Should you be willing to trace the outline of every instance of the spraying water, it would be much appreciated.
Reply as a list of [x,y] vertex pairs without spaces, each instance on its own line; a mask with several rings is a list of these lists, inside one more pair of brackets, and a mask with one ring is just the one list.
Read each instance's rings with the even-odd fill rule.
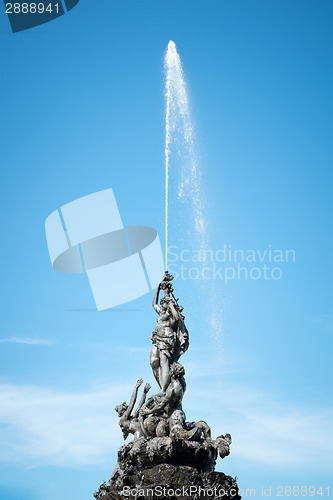
[[[166,51],[164,64],[165,68],[165,95],[166,101],[165,124],[165,213],[166,269],[168,269],[169,193],[169,173],[173,172],[172,179],[177,178],[178,201],[184,202],[182,209],[177,207],[177,221],[187,212],[185,206],[189,207],[189,213],[181,232],[187,238],[186,245],[192,244],[198,250],[206,250],[208,246],[208,232],[205,214],[205,205],[201,185],[201,172],[194,144],[194,129],[192,124],[188,94],[183,72],[182,63],[174,42],[170,41]],[[213,283],[201,280],[200,285],[201,293],[211,305],[215,305],[206,309],[210,311],[207,319],[210,325],[211,336],[220,344],[222,328],[222,309],[219,303],[219,293]],[[205,262],[197,263],[197,267],[205,267]],[[176,221],[172,226],[176,227]]]
[[191,201],[194,224],[194,235],[200,247],[204,247],[206,243],[206,225],[203,213],[204,209],[203,197],[201,195],[201,190],[200,181],[201,173],[199,169],[194,146],[194,135],[190,111],[188,95],[184,78],[181,60],[174,42],[170,40],[165,57],[166,85],[165,93],[166,97],[165,154],[165,216],[166,268],[168,260],[168,218],[169,176],[171,145],[177,135],[182,137],[182,146],[187,152],[188,159],[182,163],[180,174],[181,175],[178,187],[178,197],[181,199],[185,197],[190,197]]

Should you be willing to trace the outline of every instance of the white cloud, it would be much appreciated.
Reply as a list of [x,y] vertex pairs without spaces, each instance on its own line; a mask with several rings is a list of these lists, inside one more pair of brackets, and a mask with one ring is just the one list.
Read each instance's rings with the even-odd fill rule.
[[321,326],[323,330],[327,333],[333,333],[333,315],[331,314],[323,314],[321,315],[313,318],[313,322],[314,321]]
[[332,410],[317,411],[301,409],[291,410],[283,407],[281,415],[271,414],[263,409],[262,413],[256,412],[244,416],[243,424],[238,427],[237,444],[234,451],[237,455],[247,459],[251,456],[253,460],[273,466],[291,469],[303,467],[312,470],[317,468],[322,471],[329,469],[333,459],[332,450],[333,446],[332,431],[331,425],[333,414]]
[[[223,433],[230,432],[233,438],[231,451],[234,458],[283,469],[296,470],[302,467],[311,471],[315,469],[323,471],[330,470],[333,459],[333,408],[316,408],[302,407],[276,400],[268,394],[250,388],[223,387],[222,391],[192,391],[191,398],[186,399],[186,404],[189,403],[189,408],[198,407],[198,400],[205,410],[200,410],[201,414],[206,413],[208,423],[212,428],[213,437]],[[192,417],[188,411],[188,417],[190,421]]]
[[128,347],[123,350],[125,350],[131,352],[150,352],[150,348],[144,347]]
[[79,393],[64,392],[30,386],[18,386],[1,384],[0,389],[0,462],[6,463],[15,462],[22,462],[27,466],[49,465],[75,466],[106,463],[111,452],[121,445],[122,435],[117,425],[117,416],[114,410],[114,401],[123,402],[123,392],[127,394],[128,388],[112,390],[101,390],[93,392]]
[[[84,392],[59,391],[32,386],[0,385],[0,463],[21,462],[28,466],[45,465],[58,465],[71,467],[110,464],[110,458],[123,442],[114,406],[130,396],[133,387],[132,381],[121,386],[96,389]],[[212,428],[213,437],[230,432],[233,438],[231,451],[234,459],[282,470],[296,470],[301,468],[312,473],[314,469],[326,471],[333,458],[333,434],[332,429],[333,409],[317,409],[305,408],[277,401],[269,395],[253,389],[227,386],[222,388],[207,383],[208,390],[201,390],[192,385],[185,395],[184,406],[189,421],[205,419]]]
[[30,338],[10,337],[12,338],[8,338],[0,339],[0,343],[15,343],[31,345],[45,345],[49,346],[53,345],[56,341],[49,339],[36,339]]

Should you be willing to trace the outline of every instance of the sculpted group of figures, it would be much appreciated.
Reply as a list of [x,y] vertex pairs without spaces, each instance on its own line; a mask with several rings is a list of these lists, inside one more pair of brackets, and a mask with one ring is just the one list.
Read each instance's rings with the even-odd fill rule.
[[[174,296],[171,281],[173,277],[166,271],[162,281],[158,287],[153,300],[153,306],[158,315],[156,327],[151,336],[152,344],[150,362],[154,376],[160,388],[160,393],[147,398],[150,387],[149,383],[144,386],[143,393],[137,408],[133,414],[138,395],[138,391],[143,382],[142,380],[137,380],[129,405],[123,403],[115,408],[120,418],[119,423],[125,440],[130,433],[134,435],[134,439],[154,437],[168,437],[179,438],[191,441],[207,441],[218,446],[220,442],[224,444],[230,444],[231,440],[230,435],[220,436],[213,442],[211,438],[211,429],[205,421],[193,422],[186,422],[186,417],[182,407],[182,401],[186,388],[184,367],[178,361],[180,357],[189,347],[189,336],[184,322],[183,309],[178,303]],[[161,289],[165,294],[158,305]]]

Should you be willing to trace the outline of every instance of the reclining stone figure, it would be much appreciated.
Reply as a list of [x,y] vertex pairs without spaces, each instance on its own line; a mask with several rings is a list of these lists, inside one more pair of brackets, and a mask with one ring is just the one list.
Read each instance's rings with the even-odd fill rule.
[[186,416],[183,410],[176,409],[171,415],[169,419],[169,423],[170,435],[172,437],[184,439],[192,441],[201,441],[206,440],[211,442],[211,429],[205,421],[193,422],[186,422]]
[[230,434],[223,435],[219,436],[214,440],[211,439],[211,429],[205,421],[193,422],[186,422],[186,418],[185,413],[181,410],[175,410],[170,417],[168,421],[169,425],[170,437],[179,438],[191,441],[206,442],[214,446],[219,453],[222,459],[230,453],[229,447],[231,443],[231,438]]

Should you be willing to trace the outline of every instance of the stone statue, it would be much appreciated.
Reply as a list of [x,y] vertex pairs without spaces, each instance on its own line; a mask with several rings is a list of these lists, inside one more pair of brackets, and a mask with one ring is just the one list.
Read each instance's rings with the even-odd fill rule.
[[139,413],[143,416],[148,415],[161,415],[163,414],[168,417],[172,414],[175,409],[182,409],[181,405],[184,393],[186,389],[186,385],[184,377],[185,373],[184,367],[175,361],[171,366],[170,371],[170,383],[165,394],[162,393],[158,399],[150,398],[147,402],[141,409]]
[[143,379],[139,379],[136,384],[128,406],[125,401],[122,404],[115,407],[115,410],[120,418],[119,423],[123,433],[124,439],[128,438],[129,433],[134,434],[134,438],[137,439],[143,435],[142,433],[140,424],[138,418],[140,409],[144,404],[146,399],[146,395],[150,389],[151,386],[147,383],[144,387],[143,394],[137,409],[133,415],[133,417],[131,414],[134,408],[136,401],[139,387],[143,384]]
[[[182,308],[173,297],[173,289],[170,282],[173,277],[166,272],[162,281],[158,286],[153,301],[153,306],[158,315],[156,327],[151,336],[152,344],[150,358],[150,362],[154,376],[160,388],[162,393],[165,393],[171,380],[170,375],[170,368],[173,362],[176,362],[184,352],[188,349],[189,343],[189,336],[184,321],[185,317],[182,314]],[[164,296],[160,301],[160,305],[158,305],[159,294],[162,289],[164,292]]]
[[[134,435],[133,441],[121,447],[118,453],[118,462],[110,481],[110,486],[102,485],[95,495],[96,500],[110,500],[124,498],[119,493],[125,485],[135,487],[139,484],[146,489],[155,484],[167,484],[182,488],[187,481],[189,485],[198,484],[210,488],[214,485],[219,488],[223,487],[228,492],[222,497],[226,500],[240,500],[237,483],[232,477],[214,471],[218,453],[222,459],[230,453],[231,434],[221,435],[214,440],[211,436],[211,429],[205,421],[187,422],[182,406],[186,385],[184,377],[185,369],[178,361],[181,355],[185,353],[189,346],[189,336],[184,321],[183,309],[174,295],[171,282],[173,277],[166,271],[153,299],[153,306],[158,315],[156,327],[151,337],[152,342],[150,361],[154,376],[160,388],[160,392],[151,396],[146,400],[150,385],[146,384],[137,408],[132,415],[137,399],[139,389],[143,383],[142,378],[137,381],[128,406],[125,402],[115,408],[119,417],[119,423],[125,440],[130,433]],[[161,291],[165,292],[159,304],[159,296]]]
[[184,377],[185,373],[184,367],[175,361],[171,366],[170,373],[171,381],[165,394],[161,393],[149,398],[139,411],[139,420],[141,427],[142,434],[146,437],[151,437],[158,436],[160,437],[169,435],[169,418],[176,409],[181,410],[182,406],[181,405],[184,393],[186,389],[186,385]]
[[211,437],[211,429],[205,421],[193,422],[186,422],[186,418],[185,414],[182,410],[176,409],[171,415],[169,419],[170,436],[172,437],[184,439],[192,441],[196,441],[205,440],[212,442]]
[[193,422],[186,422],[186,418],[185,413],[181,410],[175,410],[169,418],[169,422],[170,436],[176,438],[184,439],[190,441],[196,441],[203,442],[205,441],[215,447],[219,453],[220,457],[223,458],[229,454],[229,447],[231,443],[231,438],[230,434],[223,435],[219,436],[214,440],[211,439],[211,429],[205,421]]

